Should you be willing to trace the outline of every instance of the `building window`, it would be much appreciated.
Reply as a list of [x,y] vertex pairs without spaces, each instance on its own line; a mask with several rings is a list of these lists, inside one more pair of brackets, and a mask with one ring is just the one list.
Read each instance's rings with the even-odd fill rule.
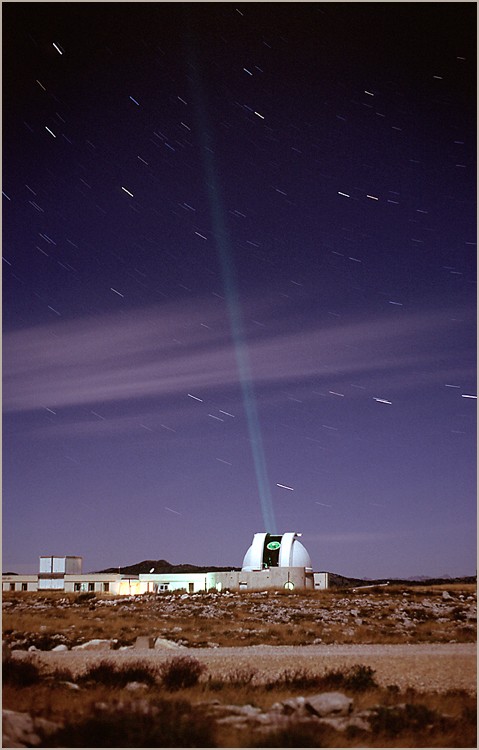
[[159,584],[158,589],[160,591],[167,591],[169,587],[169,584],[167,583],[163,583],[165,584]]
[[109,582],[104,582],[103,585],[103,592],[105,592],[106,593],[110,591],[110,586]]
[[88,591],[93,592],[95,588],[95,586],[94,582],[89,582],[88,585]]
[[193,593],[194,591],[194,584],[193,582],[189,582],[188,587],[188,591],[189,593]]
[[15,583],[10,583],[10,591],[15,591]]
[[22,591],[26,591],[28,590],[28,586],[27,583],[22,583],[21,585],[21,589]]
[[79,582],[75,582],[77,583],[74,583],[74,591],[81,591],[81,584]]

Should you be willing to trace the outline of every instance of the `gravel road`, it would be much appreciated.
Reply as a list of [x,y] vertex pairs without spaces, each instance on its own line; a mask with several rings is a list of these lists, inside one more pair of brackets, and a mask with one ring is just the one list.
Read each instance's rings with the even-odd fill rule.
[[[306,668],[313,672],[320,673],[334,669],[346,668],[356,664],[368,665],[376,671],[375,679],[382,685],[396,684],[401,688],[412,687],[418,690],[436,690],[442,692],[452,689],[464,689],[473,693],[476,689],[476,644],[456,644],[349,645],[277,646],[224,647],[203,649],[180,648],[176,649],[140,649],[134,648],[122,651],[97,651],[35,652],[35,657],[49,669],[66,667],[76,674],[106,658],[118,663],[141,660],[157,664],[177,656],[191,656],[206,664],[210,674],[220,676],[238,668],[253,668],[266,677],[271,678],[286,669]],[[18,658],[32,655],[25,652],[15,652]]]

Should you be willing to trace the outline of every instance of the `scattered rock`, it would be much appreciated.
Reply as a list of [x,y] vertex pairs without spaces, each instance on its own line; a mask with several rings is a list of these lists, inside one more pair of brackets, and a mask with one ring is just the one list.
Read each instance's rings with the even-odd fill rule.
[[272,711],[275,710],[287,715],[306,715],[305,697],[300,696],[299,697],[287,699],[279,703],[274,704],[271,708]]
[[134,681],[127,683],[127,684],[124,689],[134,692],[141,690],[144,690],[148,689],[148,685],[145,683]]
[[158,637],[154,642],[154,649],[164,649],[162,648],[171,649],[181,649],[185,647],[173,641],[163,638]]
[[63,682],[58,683],[63,685],[66,687],[71,690],[79,690],[81,689],[78,684],[75,683],[70,681],[61,681]]
[[336,692],[328,692],[310,696],[305,699],[305,705],[308,710],[321,717],[327,716],[332,714],[338,716],[346,716],[350,714],[352,710],[353,701],[342,693]]
[[452,600],[453,598],[449,592],[445,591],[442,594],[442,599],[445,600]]
[[110,650],[112,643],[111,639],[93,639],[89,641],[79,645],[73,647],[72,650]]
[[51,649],[52,652],[62,652],[70,650],[67,648],[69,647],[64,644],[59,644]]
[[51,734],[60,728],[59,724],[38,717],[34,718],[27,713],[20,712],[4,709],[2,712],[2,747],[7,748],[27,747],[38,746],[42,740],[43,736]]

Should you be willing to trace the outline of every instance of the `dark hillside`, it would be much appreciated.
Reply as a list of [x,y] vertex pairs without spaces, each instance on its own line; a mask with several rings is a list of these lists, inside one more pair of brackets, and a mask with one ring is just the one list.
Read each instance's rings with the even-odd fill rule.
[[128,566],[116,567],[95,571],[97,573],[120,573],[124,575],[134,575],[143,574],[151,572],[160,574],[177,573],[200,573],[221,571],[228,570],[239,570],[242,568],[230,566],[214,567],[216,566],[198,566],[190,564],[184,564],[174,565],[165,560],[161,559],[159,560],[147,560],[134,564]]
[[[124,575],[137,575],[151,572],[160,574],[179,573],[201,573],[223,571],[240,571],[241,567],[227,566],[198,566],[191,564],[184,564],[174,565],[163,559],[158,560],[146,560],[128,566],[114,567],[92,572],[99,573],[120,573]],[[395,585],[406,585],[417,584],[434,585],[460,583],[476,583],[476,576],[457,578],[444,577],[440,578],[428,578],[421,576],[416,579],[360,579],[349,577],[334,573],[329,573],[329,579],[330,587],[339,588],[345,588],[365,586],[383,585],[389,583]]]

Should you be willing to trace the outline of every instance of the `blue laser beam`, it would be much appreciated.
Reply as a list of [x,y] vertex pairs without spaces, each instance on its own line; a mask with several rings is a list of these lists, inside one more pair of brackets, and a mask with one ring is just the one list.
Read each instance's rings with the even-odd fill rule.
[[255,396],[252,373],[242,319],[241,306],[236,283],[232,249],[221,199],[221,194],[214,157],[213,141],[208,121],[202,84],[198,64],[194,58],[194,47],[190,34],[188,53],[192,75],[192,95],[195,105],[201,149],[202,150],[211,217],[227,306],[244,408],[246,417],[264,526],[269,533],[277,533],[277,529],[260,424]]

